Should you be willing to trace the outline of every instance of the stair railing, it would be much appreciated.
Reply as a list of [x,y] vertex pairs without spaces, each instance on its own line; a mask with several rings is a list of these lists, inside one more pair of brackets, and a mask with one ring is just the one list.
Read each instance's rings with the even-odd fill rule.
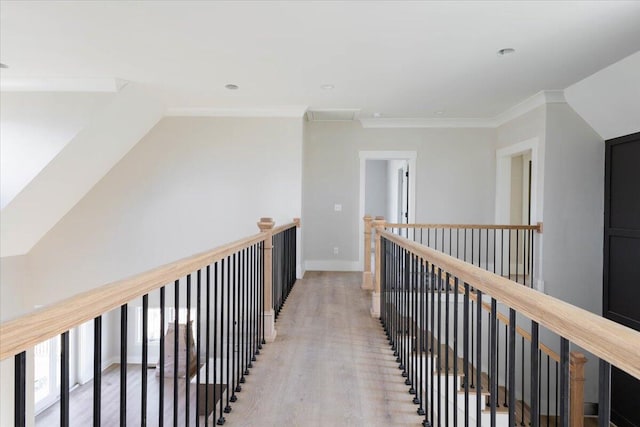
[[[500,276],[385,230],[383,220],[374,221],[376,231],[376,271],[380,280],[374,280],[374,293],[378,295],[378,311],[403,376],[425,425],[496,425],[497,417],[505,417],[509,425],[581,425],[581,409],[570,404],[580,400],[581,388],[570,389],[570,383],[581,384],[584,358],[578,354],[570,355],[569,348],[572,342],[600,358],[602,389],[607,391],[611,364],[640,379],[640,333]],[[609,426],[609,393],[600,393],[600,426]],[[557,346],[558,353],[541,343],[541,332],[545,337],[554,334]],[[501,375],[499,361],[501,354],[506,364],[506,375]],[[504,416],[498,409],[502,397],[507,404]],[[506,339],[503,351],[499,351],[499,343]],[[557,394],[551,398],[551,384]],[[575,375],[570,377],[573,362]],[[557,365],[551,365],[552,358]]]
[[[384,229],[469,263],[527,286],[537,288],[535,273],[536,235],[542,233],[542,222],[535,225],[452,224],[416,223],[412,224],[384,222]],[[364,223],[364,263],[362,289],[372,289],[371,256],[371,239],[374,220],[384,220],[383,216],[374,218],[367,214],[363,219]]]
[[[133,423],[165,425],[209,425],[210,420],[220,425],[225,424],[225,415],[230,412],[264,344],[275,339],[275,310],[280,310],[295,281],[296,251],[296,228],[300,226],[300,220],[275,228],[271,218],[262,218],[258,224],[261,232],[234,242],[74,296],[0,325],[0,361],[14,358],[14,425],[20,427],[31,424],[26,411],[27,388],[34,386],[27,383],[27,355],[38,344],[59,336],[61,342],[59,420],[60,426],[66,426],[86,408],[75,408],[69,393],[70,355],[70,332],[90,321],[94,335],[91,352],[93,356],[93,402],[91,419],[94,426]],[[119,400],[117,413],[103,413],[104,399],[102,350],[105,345],[104,328],[113,323],[120,332],[119,349]],[[139,390],[128,390],[135,381],[129,379],[138,373],[126,362],[130,354],[128,337],[136,326],[141,336]],[[139,414],[128,410],[127,403],[135,391],[140,399]],[[157,353],[156,377],[149,374],[151,350]],[[141,312],[139,323],[134,315]],[[159,337],[153,341],[150,335]]]

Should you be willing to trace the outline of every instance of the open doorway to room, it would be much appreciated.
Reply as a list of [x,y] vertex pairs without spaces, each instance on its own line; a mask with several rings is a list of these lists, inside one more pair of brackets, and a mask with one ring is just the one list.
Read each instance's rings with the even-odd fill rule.
[[[362,151],[360,155],[360,185],[359,236],[362,236],[364,232],[362,219],[365,214],[373,216],[383,216],[390,223],[407,223],[415,221],[414,217],[415,207],[415,167],[416,153],[401,151]],[[362,266],[364,260],[362,258],[364,247],[363,239],[359,238],[359,261]]]
[[[538,171],[538,139],[535,138],[498,150],[496,154],[496,224],[521,225],[529,225],[536,224],[539,220],[538,209],[539,205],[538,200],[540,186],[538,182],[540,175]],[[511,253],[505,252],[502,256],[495,259],[497,271],[518,272],[525,272],[525,266],[521,264],[517,255],[535,247],[537,252],[533,259],[539,260],[541,244],[532,245],[527,234],[520,234],[516,232],[511,234],[511,242],[508,236],[502,238],[507,240],[502,243],[511,248]],[[533,275],[527,274],[531,277],[540,277],[540,264],[534,262],[533,269]],[[531,284],[535,288],[540,289],[541,282]],[[536,239],[532,235],[530,239]],[[522,262],[526,259],[522,257]]]

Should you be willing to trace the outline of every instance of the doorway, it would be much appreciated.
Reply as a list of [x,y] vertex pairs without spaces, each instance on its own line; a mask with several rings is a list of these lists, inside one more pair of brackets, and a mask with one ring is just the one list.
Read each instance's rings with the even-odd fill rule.
[[410,151],[360,151],[360,201],[358,223],[359,221],[359,263],[361,269],[364,263],[363,257],[364,245],[362,237],[364,229],[362,218],[367,214],[374,216],[383,216],[388,223],[409,223],[415,221],[415,193],[416,152]]

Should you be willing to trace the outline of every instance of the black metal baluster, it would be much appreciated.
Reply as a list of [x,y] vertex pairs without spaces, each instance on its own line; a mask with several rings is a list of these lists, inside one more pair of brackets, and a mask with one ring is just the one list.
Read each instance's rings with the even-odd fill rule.
[[417,393],[416,389],[417,383],[416,372],[417,362],[416,358],[418,341],[416,328],[417,322],[417,305],[416,284],[415,280],[416,276],[416,265],[415,263],[416,259],[414,254],[410,254],[411,264],[410,284],[412,317],[410,325],[411,329],[411,333],[410,336],[412,340],[409,345],[411,365],[411,376],[410,374],[411,381],[409,393],[416,395],[413,400],[414,404],[417,404]]
[[[610,403],[611,365],[603,359],[600,359],[599,364],[599,401],[598,406],[599,410],[598,423],[599,427],[609,427],[610,423],[610,413],[611,407]],[[561,376],[565,374],[562,372]]]
[[126,426],[127,400],[127,346],[128,338],[127,340],[128,324],[128,308],[127,304],[121,305],[120,316],[120,391],[120,395],[119,423],[121,427]]
[[173,423],[174,427],[178,427],[178,372],[179,366],[178,362],[179,356],[179,287],[179,280],[175,280],[174,285],[174,350],[173,354],[174,360],[173,383]]
[[561,374],[560,379],[560,404],[561,402],[560,411],[561,425],[565,426],[569,424],[569,372],[570,368],[569,363],[569,341],[561,336],[560,349],[560,370]]
[[530,393],[531,397],[531,408],[530,412],[531,418],[530,422],[532,427],[539,427],[539,398],[538,400],[539,392],[540,382],[539,369],[539,326],[537,322],[531,321],[531,389]]
[[435,372],[436,374],[435,365],[435,354],[434,350],[435,344],[435,336],[434,332],[435,326],[435,287],[433,282],[435,277],[435,268],[434,264],[431,264],[431,273],[430,277],[432,286],[431,287],[431,323],[430,334],[431,338],[430,343],[430,372],[431,376],[430,387],[431,391],[430,398],[431,420],[433,421],[435,418]]
[[476,396],[477,400],[476,409],[476,420],[481,420],[482,410],[481,400],[482,386],[482,365],[481,361],[482,353],[482,304],[482,292],[476,288],[477,303],[476,316],[477,317],[476,332],[473,334],[477,336],[476,345],[476,361],[475,365],[476,387]]
[[457,397],[459,389],[458,350],[458,335],[459,337],[458,312],[459,288],[458,277],[454,277],[454,287],[453,292],[454,299],[453,342],[453,359],[454,387],[453,410],[453,425],[458,426],[458,410]]
[[245,368],[244,363],[244,286],[245,277],[244,273],[245,263],[245,250],[243,249],[238,255],[239,260],[238,295],[239,293],[238,310],[238,341],[237,345],[238,353],[238,380],[236,390],[236,392],[241,392],[242,388],[240,384],[245,382],[244,373]]
[[499,398],[498,393],[498,362],[497,358],[498,352],[498,342],[497,311],[497,302],[495,298],[491,298],[490,330],[490,365],[490,371],[489,375],[490,385],[490,394],[491,426],[496,426],[496,415],[497,403]]
[[237,300],[236,298],[238,282],[238,261],[237,254],[233,253],[232,296],[232,304],[231,333],[231,383],[232,395],[230,399],[231,402],[236,402],[237,398],[236,394],[237,390],[238,370],[237,355],[238,355],[236,338],[237,330]]
[[[200,426],[199,416],[201,411],[200,406],[200,386],[201,382],[200,369],[201,339],[201,291],[202,284],[201,277],[201,269],[197,270],[196,283],[196,391],[195,422],[195,426]],[[205,389],[207,388],[205,383]]]
[[464,387],[464,408],[465,406],[464,415],[465,419],[464,423],[465,427],[469,426],[469,418],[470,413],[469,402],[470,377],[469,366],[470,362],[469,341],[469,322],[470,314],[469,310],[470,290],[468,283],[464,283],[464,293],[463,316],[463,353]]
[[260,322],[262,329],[262,335],[261,340],[258,346],[258,350],[262,348],[262,345],[266,344],[265,337],[265,316],[264,279],[264,241],[260,243],[259,257],[260,259],[260,265],[259,269],[260,275],[260,292],[261,296],[260,311]]
[[419,338],[418,346],[419,348],[419,379],[417,385],[419,407],[417,410],[418,415],[422,416],[426,415],[426,411],[424,409],[424,390],[426,386],[425,381],[424,373],[425,357],[424,353],[426,336],[425,307],[426,303],[425,282],[424,259],[420,258],[419,275],[419,305],[419,323],[420,327],[418,328]]
[[509,280],[512,280],[511,273],[511,242],[512,238],[511,234],[512,230],[510,228],[508,231],[508,246],[507,244],[508,252],[508,257],[507,272],[507,276]]
[[[205,285],[206,289],[206,299],[205,306],[206,304],[205,321],[205,391],[205,407],[204,412],[205,416],[204,425],[209,426],[209,399],[210,371],[211,367],[210,358],[210,348],[211,344],[210,339],[211,333],[210,329],[211,323],[211,270],[210,265],[206,265],[206,281]],[[216,385],[214,381],[214,397]]]
[[559,374],[558,367],[559,369],[559,364],[557,361],[555,364],[555,404],[554,408],[555,418],[555,427],[559,426],[558,425],[559,416]]
[[524,399],[525,393],[524,395],[525,383],[525,348],[524,337],[521,337],[521,398],[522,396],[521,403],[521,418],[520,425],[525,427],[524,418],[524,412],[525,414],[524,405]]
[[147,384],[148,356],[148,294],[145,294],[142,299],[142,349],[141,396],[141,426],[146,426],[147,420]]
[[[218,261],[214,265],[214,351],[214,356],[213,383],[217,386],[218,382],[217,375],[219,365],[221,375],[220,384],[225,387],[225,380],[222,374],[223,370],[222,361],[224,334],[224,277],[225,261],[223,258],[221,261],[220,276],[218,272]],[[218,398],[220,403],[219,408],[219,415],[216,421],[217,425],[222,425],[226,422],[223,413],[223,395],[225,390],[221,386],[220,391],[220,396],[215,395],[217,387],[214,387],[214,403]],[[220,302],[220,358],[218,364],[217,349],[217,336],[218,332],[217,321],[218,317],[217,313],[218,309],[218,288],[220,288],[221,297]],[[216,411],[214,408],[214,418],[216,418]]]
[[[449,360],[449,321],[450,317],[449,306],[449,293],[450,289],[449,285],[450,275],[447,271],[445,278],[445,351],[445,366],[444,370],[445,374],[445,426],[449,426],[449,377],[450,373]],[[456,398],[455,393],[453,395],[453,401]]]
[[93,423],[94,427],[99,427],[101,423],[101,380],[102,348],[102,317],[100,315],[94,319],[94,359],[93,398]]
[[14,427],[25,427],[26,423],[26,352],[24,351],[14,356]]
[[507,391],[509,396],[508,401],[509,426],[516,426],[516,415],[515,411],[517,404],[515,391],[516,387],[516,374],[515,370],[516,352],[516,338],[515,334],[516,330],[516,313],[514,309],[509,309],[509,329],[508,334],[509,338],[508,343],[508,366],[509,370]]
[[550,421],[551,412],[550,409],[550,400],[551,402],[550,395],[550,357],[547,353],[546,360],[547,370],[547,392],[546,396],[547,410],[547,415],[546,419],[547,423],[547,427],[549,427]]
[[[492,331],[490,327],[491,323],[491,314],[488,310],[487,315],[487,359],[486,359],[489,364],[488,367],[488,371],[490,371],[491,365],[490,366],[491,357],[491,353],[493,350],[491,346],[491,333]],[[487,385],[489,392],[491,389],[491,378],[487,375],[487,381],[488,379]],[[493,401],[493,396],[490,396],[486,401],[486,406],[490,406],[492,399]],[[483,306],[481,302],[478,305],[478,310],[482,310]]]
[[[230,413],[232,409],[229,404],[232,390],[234,385],[233,386],[230,370],[230,361],[231,355],[230,351],[231,337],[231,329],[230,325],[233,321],[233,319],[230,315],[232,310],[231,303],[231,290],[230,288],[232,284],[231,256],[227,256],[227,280],[226,284],[227,288],[227,316],[228,318],[226,323],[227,327],[226,332],[226,374],[224,377],[227,383],[226,404],[224,411],[226,413]],[[224,281],[221,285],[225,286]]]
[[[475,311],[474,306],[474,301],[472,298],[470,302],[471,306],[471,315],[470,319],[471,323],[470,335],[471,345],[471,358],[475,354],[474,350],[475,338],[475,320],[476,316],[474,315]],[[475,390],[475,375],[471,375],[470,388]]]
[[508,372],[509,360],[508,352],[509,347],[508,340],[509,330],[509,326],[505,323],[505,338],[504,342],[506,355],[505,353],[504,368],[504,379],[505,389],[503,404],[504,407],[508,407],[509,397],[508,399],[509,393],[508,394],[509,389],[508,386],[509,376]]
[[242,260],[242,270],[243,274],[242,283],[242,336],[242,347],[241,345],[242,353],[241,357],[242,363],[242,372],[240,382],[245,383],[245,376],[249,374],[248,366],[249,362],[249,321],[250,317],[249,298],[249,291],[248,287],[249,279],[249,265],[251,252],[251,248],[247,248],[243,251]]
[[533,230],[530,231],[531,235],[530,241],[531,265],[530,275],[531,277],[531,282],[530,287],[532,288],[534,287],[535,265],[534,259],[535,261],[534,241],[535,237],[534,232]]
[[[496,345],[495,349],[496,363],[496,384],[499,389],[499,385],[500,357],[500,326],[499,321],[496,325],[495,329],[491,330],[496,332]],[[500,407],[499,395],[498,393],[495,397],[496,408]],[[505,349],[506,352],[506,346]],[[506,382],[506,376],[505,379]]]
[[60,380],[60,427],[69,427],[69,375],[70,371],[69,366],[69,360],[70,356],[69,347],[69,331],[65,331],[61,336],[60,372],[61,377]]
[[516,230],[516,247],[515,252],[516,256],[515,269],[515,282],[519,282],[518,270],[519,258],[519,230]]
[[187,274],[186,295],[186,314],[187,318],[186,325],[186,346],[185,355],[186,357],[185,374],[185,426],[189,426],[190,416],[190,387],[191,363],[190,358],[191,334],[191,274]]
[[158,422],[158,427],[163,427],[164,421],[164,382],[165,348],[165,285],[160,288],[160,325],[159,364],[160,373],[159,376],[159,399]]

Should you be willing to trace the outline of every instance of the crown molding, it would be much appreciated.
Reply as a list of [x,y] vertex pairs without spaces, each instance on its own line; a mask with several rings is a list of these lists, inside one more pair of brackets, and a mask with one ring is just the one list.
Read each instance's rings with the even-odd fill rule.
[[360,118],[363,128],[495,128],[532,110],[546,104],[566,103],[566,101],[563,90],[548,90],[539,92],[492,118]]
[[492,119],[495,127],[501,126],[507,122],[512,120],[541,106],[547,104],[566,103],[566,101],[563,90],[544,90],[546,91],[541,91],[519,103],[499,114]]
[[469,118],[380,118],[362,118],[360,121],[363,128],[491,128],[496,127],[491,119]]
[[307,110],[307,106],[288,106],[284,107],[252,108],[197,108],[188,107],[168,108],[164,116],[183,117],[223,117],[230,118],[234,117],[245,118],[302,118]]
[[3,78],[0,82],[0,91],[5,92],[97,92],[114,93],[119,91],[128,84],[128,81],[115,78]]

